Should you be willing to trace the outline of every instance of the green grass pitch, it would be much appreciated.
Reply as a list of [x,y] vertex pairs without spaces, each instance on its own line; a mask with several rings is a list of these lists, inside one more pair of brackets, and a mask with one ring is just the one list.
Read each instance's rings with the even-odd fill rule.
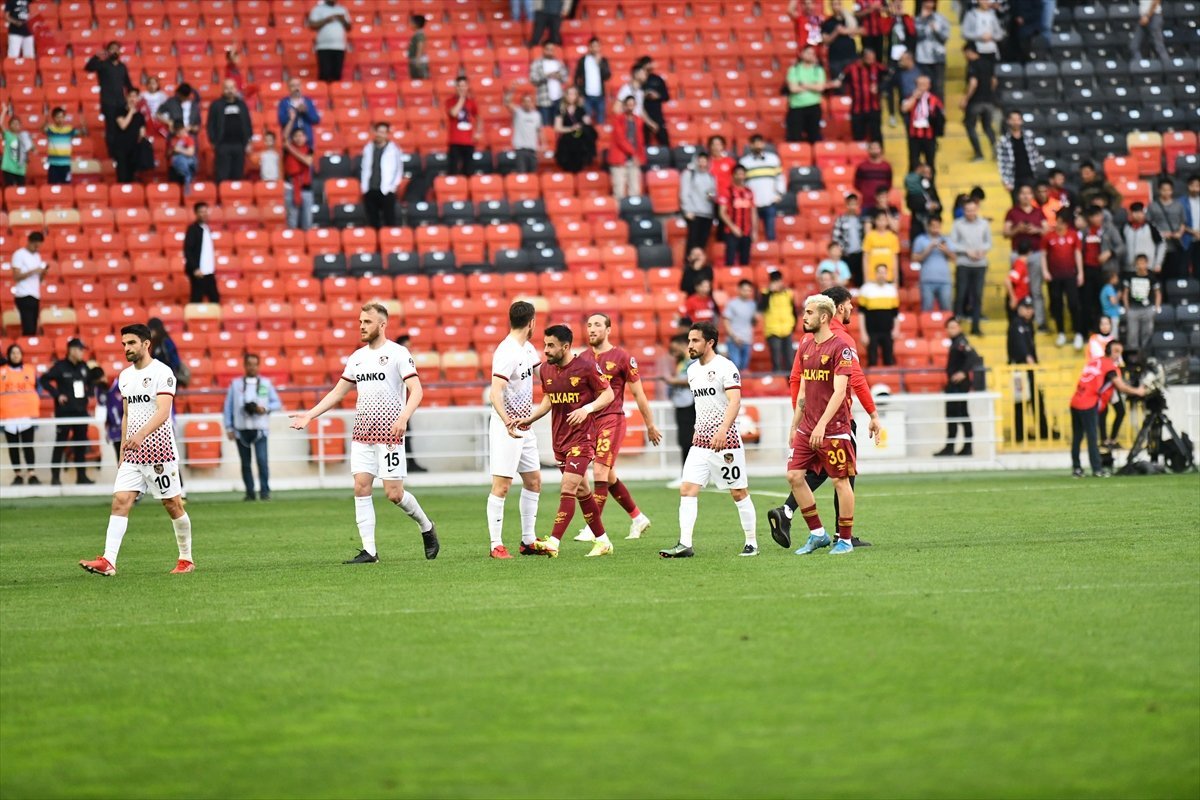
[[[756,495],[762,556],[743,560],[735,510],[726,494],[702,494],[694,560],[662,561],[655,551],[676,542],[676,494],[653,483],[631,487],[655,524],[641,542],[624,542],[625,519],[614,503],[605,515],[617,533],[613,558],[585,560],[586,545],[566,541],[560,559],[489,560],[483,517],[486,488],[417,491],[442,532],[442,556],[426,563],[414,525],[378,495],[380,565],[341,566],[357,548],[350,491],[278,494],[274,503],[249,505],[229,495],[192,498],[197,573],[168,577],[176,553],[166,516],[153,501],[136,507],[115,579],[84,575],[75,562],[101,552],[107,509],[102,499],[0,503],[0,796],[7,797],[1060,797],[1197,797],[1200,793],[1200,480],[1195,476],[1073,481],[1051,473],[864,477],[856,517],[858,531],[877,545],[845,557],[795,557],[770,541],[764,514],[779,496]],[[516,546],[516,497],[509,499],[507,542]],[[556,492],[549,488],[541,504],[544,525],[555,512]],[[818,495],[826,521],[831,521],[830,492]],[[783,480],[751,487],[779,493]]]

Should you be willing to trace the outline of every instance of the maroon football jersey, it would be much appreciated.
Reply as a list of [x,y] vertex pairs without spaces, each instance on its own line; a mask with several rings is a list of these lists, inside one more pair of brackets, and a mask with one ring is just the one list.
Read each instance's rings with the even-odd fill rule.
[[[805,433],[811,433],[825,412],[834,390],[834,375],[851,376],[858,354],[837,335],[833,335],[823,343],[818,344],[814,338],[807,337],[801,342],[800,361],[803,382],[805,405],[799,429]],[[851,430],[851,415],[849,403],[842,403],[836,413],[827,424],[825,437],[848,434]]]
[[594,444],[594,427],[595,415],[590,416],[582,425],[573,426],[568,423],[567,418],[571,412],[595,400],[609,385],[594,360],[584,357],[574,357],[564,368],[544,362],[541,368],[544,395],[550,399],[553,449],[556,454],[566,452],[572,445]]
[[608,381],[614,393],[614,401],[598,413],[597,417],[624,417],[624,393],[626,385],[640,380],[636,359],[621,347],[615,347],[599,354],[590,353],[594,358],[600,370]]

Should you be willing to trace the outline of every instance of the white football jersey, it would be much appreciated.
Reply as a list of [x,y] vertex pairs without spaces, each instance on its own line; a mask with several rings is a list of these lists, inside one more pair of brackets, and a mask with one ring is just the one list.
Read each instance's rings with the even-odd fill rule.
[[[158,397],[165,394],[174,397],[176,390],[176,380],[171,368],[154,358],[143,370],[131,365],[121,371],[118,381],[119,389],[125,404],[126,424],[126,439],[136,433],[155,413]],[[160,426],[145,437],[141,446],[134,450],[125,450],[125,461],[136,464],[162,464],[178,460],[171,419],[170,415]]]
[[405,380],[417,374],[414,359],[408,349],[394,342],[389,341],[374,350],[369,345],[361,347],[350,356],[343,371],[342,378],[355,384],[357,389],[357,400],[352,437],[353,441],[369,444],[399,444],[400,440],[392,434],[392,427],[406,404]]
[[697,359],[687,369],[688,383],[694,398],[696,418],[692,445],[717,450],[740,448],[742,444],[735,420],[730,429],[725,443],[712,444],[711,440],[724,418],[729,402],[725,389],[740,388],[740,375],[735,365],[726,357],[716,354],[708,364],[702,364]]
[[542,358],[531,342],[520,344],[511,336],[507,336],[496,348],[493,359],[492,375],[506,380],[502,396],[505,414],[511,419],[522,419],[532,414],[533,404],[534,374]]

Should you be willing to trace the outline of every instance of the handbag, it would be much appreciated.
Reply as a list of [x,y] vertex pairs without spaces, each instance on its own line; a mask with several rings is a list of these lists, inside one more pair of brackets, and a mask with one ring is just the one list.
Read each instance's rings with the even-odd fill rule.
[[156,165],[155,155],[152,140],[147,137],[138,141],[135,171],[139,172],[153,170]]

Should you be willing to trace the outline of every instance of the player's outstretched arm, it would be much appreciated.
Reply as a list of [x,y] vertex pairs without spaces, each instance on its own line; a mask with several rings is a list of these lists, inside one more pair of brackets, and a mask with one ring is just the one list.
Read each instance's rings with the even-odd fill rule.
[[649,403],[640,380],[629,384],[636,404],[646,426],[647,437],[655,447],[662,441],[662,435],[658,428],[654,425],[652,413]]
[[353,384],[342,377],[338,382],[316,406],[306,412],[289,414],[291,429],[302,430],[313,420],[319,417],[324,413],[339,404],[348,393]]
[[157,395],[155,412],[146,423],[133,433],[126,443],[125,450],[134,450],[140,447],[146,437],[165,423],[170,417],[173,399],[173,395],[165,394]]
[[810,436],[810,443],[816,448],[820,443],[825,437],[825,431],[828,423],[837,412],[846,399],[846,394],[850,376],[834,374],[833,379],[834,389],[826,408]]

